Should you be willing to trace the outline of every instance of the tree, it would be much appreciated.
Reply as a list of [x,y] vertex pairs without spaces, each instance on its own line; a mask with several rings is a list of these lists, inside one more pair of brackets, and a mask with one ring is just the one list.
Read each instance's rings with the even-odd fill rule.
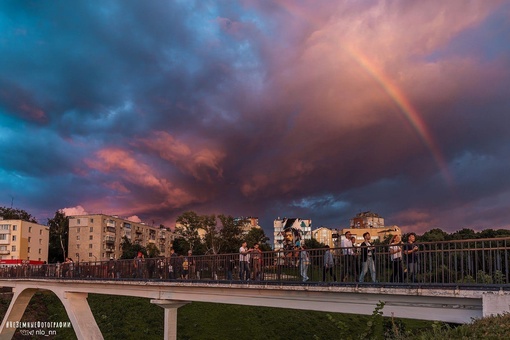
[[438,228],[434,228],[426,232],[421,236],[416,238],[418,242],[429,242],[444,241],[450,238],[449,234]]
[[476,239],[478,235],[477,235],[473,229],[465,228],[462,229],[451,234],[451,238],[454,240],[455,240]]
[[147,256],[150,258],[158,257],[159,256],[161,252],[157,246],[153,243],[150,243],[146,246]]
[[320,242],[316,239],[314,238],[310,238],[312,239],[305,240],[304,245],[305,245],[307,249],[318,249],[325,248],[326,245],[325,244]]
[[269,239],[265,234],[264,230],[261,228],[252,227],[248,233],[245,237],[245,240],[250,248],[251,247],[256,243],[259,243],[261,251],[268,251],[272,250],[270,244],[268,243]]
[[201,217],[202,223],[202,227],[205,231],[205,243],[206,253],[209,254],[211,253],[215,255],[219,253],[220,243],[219,233],[216,227],[217,226],[216,217],[215,215],[205,215]]
[[121,259],[134,259],[139,251],[143,253],[146,257],[148,256],[147,251],[147,249],[139,244],[133,244],[130,239],[125,236],[122,239],[121,246],[122,252]]
[[242,232],[239,224],[235,222],[234,218],[229,215],[227,216],[222,214],[218,216],[222,224],[222,227],[220,231],[220,235],[221,243],[220,245],[221,253],[237,253],[242,242]]
[[200,242],[200,238],[197,230],[201,227],[202,223],[202,219],[198,214],[193,211],[188,211],[177,217],[177,222],[179,225],[177,226],[175,231],[179,238],[183,238],[186,242],[191,250]]
[[58,261],[64,261],[67,256],[68,248],[69,224],[69,219],[62,210],[57,210],[53,218],[47,220],[47,224],[49,228],[49,250],[48,259],[50,263],[54,263]]
[[4,218],[2,219],[9,220],[9,219],[16,220],[23,220],[28,222],[37,223],[36,219],[30,214],[24,210],[6,207],[0,207],[0,216]]

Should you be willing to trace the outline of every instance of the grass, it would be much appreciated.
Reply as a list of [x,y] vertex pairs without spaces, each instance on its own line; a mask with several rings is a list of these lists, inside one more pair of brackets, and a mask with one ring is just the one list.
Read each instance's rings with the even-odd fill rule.
[[[205,340],[282,339],[359,339],[362,334],[371,334],[365,338],[380,339],[420,339],[424,340],[441,339],[497,339],[510,338],[510,314],[478,320],[471,324],[460,326],[434,322],[400,319],[383,318],[384,335],[366,332],[374,323],[377,317],[345,314],[275,308],[245,306],[194,302],[179,308],[177,332],[178,339]],[[89,294],[89,304],[105,339],[163,339],[163,308],[150,303],[149,299],[129,297]],[[64,308],[56,296],[49,293],[37,293],[31,301],[21,321],[69,321]],[[38,337],[42,339],[76,339],[73,329],[59,329],[55,337]],[[1,297],[0,302],[0,316],[4,316],[11,298]],[[389,332],[393,325],[397,325],[398,333]],[[17,332],[14,339],[27,339]]]

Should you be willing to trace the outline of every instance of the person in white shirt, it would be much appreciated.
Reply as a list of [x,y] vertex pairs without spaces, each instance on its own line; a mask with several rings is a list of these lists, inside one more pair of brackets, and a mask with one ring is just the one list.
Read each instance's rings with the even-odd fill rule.
[[401,239],[400,235],[396,235],[391,239],[389,250],[392,263],[392,273],[391,282],[404,282],[404,272],[402,264],[402,246]]
[[347,281],[351,275],[354,282],[358,276],[356,271],[354,251],[353,246],[351,239],[352,235],[350,231],[346,231],[344,235],[346,237],[341,240],[341,245],[343,257],[343,268],[341,281]]
[[249,265],[250,257],[249,252],[250,252],[247,247],[247,242],[243,242],[242,245],[239,250],[240,256],[239,255],[240,267],[239,273],[240,279],[241,281],[248,280],[249,280],[250,276],[250,270]]

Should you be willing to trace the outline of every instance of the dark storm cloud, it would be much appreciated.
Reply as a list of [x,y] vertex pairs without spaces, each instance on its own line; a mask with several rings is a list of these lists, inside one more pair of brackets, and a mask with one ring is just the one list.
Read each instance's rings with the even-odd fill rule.
[[[58,209],[82,206],[73,210],[128,215],[172,225],[175,217],[187,209],[205,213],[259,216],[267,234],[271,234],[272,220],[278,216],[311,218],[316,226],[345,226],[358,211],[372,210],[386,217],[387,224],[397,224],[410,229],[506,226],[509,185],[505,175],[508,164],[509,89],[510,85],[508,42],[508,5],[499,1],[475,1],[468,5],[438,1],[390,4],[373,0],[357,4],[273,1],[244,1],[237,3],[209,1],[104,1],[99,4],[82,1],[47,4],[43,2],[4,2],[1,6],[0,64],[4,65],[0,79],[1,186],[16,194],[27,209],[42,218]],[[11,197],[0,198],[0,204],[9,205]],[[45,192],[59,193],[43,200]]]

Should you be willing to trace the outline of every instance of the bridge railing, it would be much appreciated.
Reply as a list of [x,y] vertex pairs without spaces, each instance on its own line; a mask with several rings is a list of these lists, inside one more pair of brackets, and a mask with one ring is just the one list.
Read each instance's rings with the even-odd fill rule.
[[[307,276],[307,282],[330,284],[338,284],[358,282],[373,282],[370,270],[364,276],[360,276],[369,253],[374,263],[375,273],[375,281],[379,283],[410,284],[421,284],[508,285],[510,277],[509,257],[510,253],[510,238],[494,238],[420,243],[416,243],[417,250],[412,254],[406,254],[407,244],[387,245],[375,245],[369,249],[365,247],[295,250],[263,252],[258,255],[252,252],[245,263],[240,261],[244,258],[239,254],[230,254],[147,258],[140,262],[132,259],[35,265],[21,265],[0,267],[0,278],[46,278],[73,279],[154,280],[226,281],[236,282],[248,279],[252,281],[270,282],[302,283]],[[401,251],[401,260],[393,261],[392,250]],[[331,252],[332,266],[327,266],[327,251]]]

